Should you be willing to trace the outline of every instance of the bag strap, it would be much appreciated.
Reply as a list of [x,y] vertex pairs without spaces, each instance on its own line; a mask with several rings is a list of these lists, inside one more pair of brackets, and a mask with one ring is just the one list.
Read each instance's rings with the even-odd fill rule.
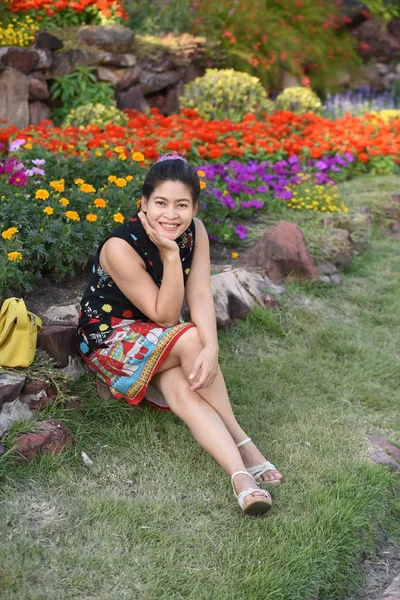
[[25,303],[23,299],[19,299],[16,306],[17,317],[16,320],[16,330],[23,331],[27,329],[28,325],[28,311],[27,311]]
[[0,313],[0,344],[2,344],[6,339],[9,333],[15,322],[17,316],[16,312],[16,308],[18,300],[17,298],[8,298],[3,302]]

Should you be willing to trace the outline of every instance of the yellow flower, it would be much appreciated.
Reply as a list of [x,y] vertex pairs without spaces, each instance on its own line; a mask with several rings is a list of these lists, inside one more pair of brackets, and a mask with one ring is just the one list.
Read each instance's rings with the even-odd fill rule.
[[102,198],[98,198],[94,200],[94,204],[96,207],[97,208],[105,208],[107,205],[107,201]]
[[69,204],[69,200],[66,198],[64,197],[59,200],[59,201],[63,206],[67,206]]
[[96,151],[95,154],[97,156],[102,156],[102,153],[100,151]]
[[13,261],[21,261],[22,259],[22,254],[19,252],[18,252],[14,251],[16,252],[11,252],[7,253],[8,260]]
[[95,222],[97,219],[98,218],[96,214],[92,213],[90,213],[86,215],[86,220],[89,222]]
[[207,185],[204,181],[200,181],[200,187],[201,189],[205,189],[207,186]]
[[58,192],[61,193],[64,191],[65,181],[64,179],[59,180],[61,181],[57,181],[55,180],[50,182],[50,186]]
[[128,184],[127,183],[126,179],[122,178],[117,178],[115,182],[115,184],[119,187],[124,187]]
[[84,180],[80,178],[78,178],[74,180],[74,183],[78,185],[80,185],[84,183]]
[[113,216],[114,221],[119,223],[123,223],[124,221],[124,216],[120,213],[115,213]]
[[138,201],[137,199],[136,206],[138,209],[141,207],[141,199],[139,199]]
[[96,190],[92,185],[83,183],[80,187],[80,190],[85,193],[95,193],[96,191]]
[[238,259],[239,255],[237,252],[233,251],[231,254],[232,259]]
[[43,189],[38,189],[35,194],[35,198],[38,199],[45,200],[49,198],[49,193],[47,190]]
[[102,304],[102,309],[106,312],[111,312],[112,308],[113,307],[109,304],[104,304],[103,306]]
[[129,182],[133,179],[133,176],[132,175],[128,175],[124,178]]
[[122,146],[118,146],[114,148],[114,151],[119,154],[124,153],[124,148]]
[[27,143],[23,146],[28,149],[32,149],[32,147],[33,147],[31,143],[27,142],[29,143]]
[[111,175],[108,177],[108,181],[112,183],[116,181],[116,179],[117,179],[115,175]]
[[75,211],[66,211],[65,214],[66,218],[72,220],[76,221],[80,221],[80,218],[77,212]]
[[14,227],[12,227],[8,229],[4,231],[3,231],[1,235],[2,235],[3,239],[11,239],[14,235],[16,233],[19,231],[18,228]]
[[202,170],[198,170],[197,173],[199,177],[205,177],[206,173]]
[[144,161],[144,154],[140,152],[134,152],[132,155],[132,159],[137,162],[141,162]]
[[105,144],[103,145],[104,149],[107,149],[105,150],[109,149],[109,145],[108,144]]
[[54,213],[54,209],[53,208],[48,206],[44,209],[43,210],[44,213],[48,215],[52,215]]
[[119,159],[125,161],[123,160],[127,160],[127,158],[126,154],[122,153],[118,155],[118,157]]

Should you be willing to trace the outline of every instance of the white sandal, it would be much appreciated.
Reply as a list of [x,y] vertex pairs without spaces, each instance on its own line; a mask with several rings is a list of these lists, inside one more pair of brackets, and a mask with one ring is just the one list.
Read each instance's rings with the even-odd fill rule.
[[[254,479],[247,471],[236,471],[231,477],[231,482],[234,494],[238,501],[240,507],[245,514],[250,515],[258,515],[267,512],[272,507],[272,499],[269,493],[265,490],[251,487],[237,494],[233,484],[234,477],[239,474],[244,474]],[[246,502],[244,502],[245,498],[254,492],[258,492],[262,494],[261,496],[253,496]]]
[[[253,476],[256,482],[260,485],[266,485],[279,486],[281,483],[281,479],[276,479],[264,480],[260,477],[265,473],[269,471],[279,471],[270,461],[266,461],[263,463],[259,464],[252,467],[248,468],[248,472]],[[248,436],[246,439],[238,443],[237,446],[239,448],[252,440]]]

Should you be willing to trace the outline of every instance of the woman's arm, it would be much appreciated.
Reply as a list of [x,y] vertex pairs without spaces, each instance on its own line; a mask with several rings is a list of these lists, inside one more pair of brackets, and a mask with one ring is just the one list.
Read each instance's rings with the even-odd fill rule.
[[[178,324],[184,295],[184,282],[178,244],[169,240],[151,239],[158,245],[163,265],[163,278],[160,289],[146,271],[144,262],[131,246],[124,240],[117,238],[110,238],[102,247],[100,255],[101,266],[110,276],[124,295],[144,314],[151,320],[163,327],[169,327]],[[159,244],[164,244],[162,250]]]
[[192,320],[195,324],[204,347],[195,363],[192,373],[194,379],[201,368],[199,380],[191,387],[197,389],[210,385],[217,375],[219,350],[216,323],[216,318],[213,297],[211,288],[209,244],[207,232],[201,221],[195,218],[196,234],[195,248],[191,268],[186,287],[186,298]]

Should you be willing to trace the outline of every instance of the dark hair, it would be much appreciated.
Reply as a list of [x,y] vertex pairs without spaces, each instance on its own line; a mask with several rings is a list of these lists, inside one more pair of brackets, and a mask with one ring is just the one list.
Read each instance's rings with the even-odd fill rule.
[[154,164],[148,172],[142,186],[142,195],[148,200],[153,193],[156,187],[161,183],[167,181],[179,181],[188,187],[191,192],[194,205],[198,202],[200,191],[200,182],[199,177],[195,169],[184,159],[170,158],[166,157]]

